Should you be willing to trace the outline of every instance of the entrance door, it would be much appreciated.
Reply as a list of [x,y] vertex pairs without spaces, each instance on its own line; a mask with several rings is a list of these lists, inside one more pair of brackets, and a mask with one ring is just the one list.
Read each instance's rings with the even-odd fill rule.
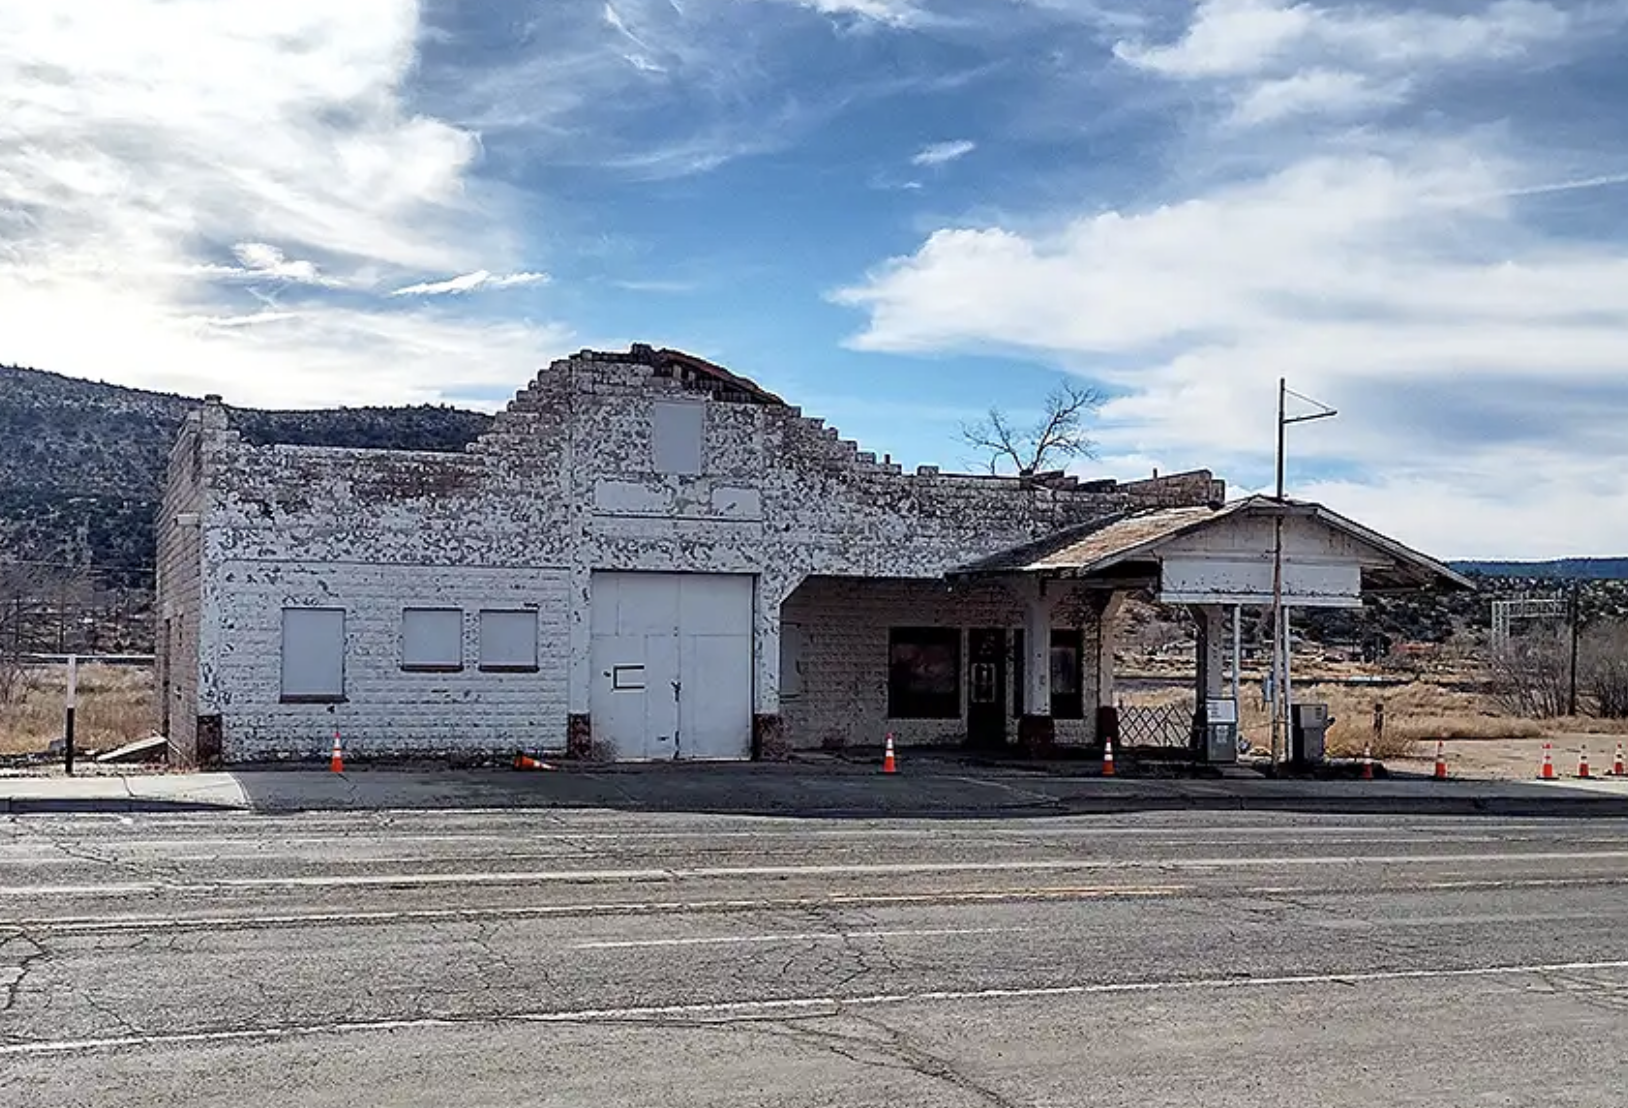
[[747,758],[751,744],[753,579],[749,576],[641,573],[595,573],[592,582],[592,671],[591,710],[595,737],[609,742],[618,759]]
[[1005,745],[1007,697],[1006,634],[1005,629],[975,629],[969,632],[968,669],[968,706],[967,723],[969,745],[980,748],[997,748]]

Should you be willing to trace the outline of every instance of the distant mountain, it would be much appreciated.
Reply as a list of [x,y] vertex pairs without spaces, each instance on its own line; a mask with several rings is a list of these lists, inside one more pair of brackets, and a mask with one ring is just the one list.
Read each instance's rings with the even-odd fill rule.
[[[154,521],[169,451],[188,412],[202,403],[197,399],[106,384],[25,368],[0,366],[0,562],[18,560],[133,569],[129,583],[135,584],[154,560]],[[490,425],[490,415],[446,406],[420,405],[292,411],[229,409],[234,427],[254,442],[459,452]]]
[[1538,562],[1506,561],[1463,561],[1451,563],[1452,568],[1464,574],[1487,577],[1526,579],[1587,580],[1628,580],[1628,557],[1605,558],[1571,558]]

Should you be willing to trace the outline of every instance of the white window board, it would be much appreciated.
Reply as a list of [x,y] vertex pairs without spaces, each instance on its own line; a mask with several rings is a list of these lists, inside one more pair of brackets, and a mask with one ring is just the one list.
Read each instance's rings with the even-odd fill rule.
[[538,668],[537,642],[538,630],[538,613],[534,610],[483,610],[480,614],[480,669],[488,671],[532,671]]
[[336,701],[344,699],[345,612],[341,609],[287,607],[282,612],[281,660],[281,698],[286,701]]
[[700,403],[655,402],[652,411],[652,443],[654,467],[657,472],[672,474],[698,474],[702,473],[705,405]]
[[430,608],[408,608],[403,611],[401,631],[401,665],[403,669],[441,672],[461,670],[463,666],[463,613],[461,609]]

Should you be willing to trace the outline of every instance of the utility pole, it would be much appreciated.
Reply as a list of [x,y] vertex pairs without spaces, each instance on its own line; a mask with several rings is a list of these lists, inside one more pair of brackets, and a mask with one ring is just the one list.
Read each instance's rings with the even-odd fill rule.
[[[1280,377],[1277,416],[1276,472],[1273,567],[1272,760],[1274,769],[1283,759],[1284,747],[1290,735],[1290,706],[1288,702],[1288,678],[1291,656],[1286,630],[1286,615],[1283,593],[1283,522],[1287,507],[1285,495],[1286,431],[1289,424],[1328,418],[1337,414],[1335,409],[1287,389],[1286,378]],[[1287,400],[1289,395],[1315,406],[1318,412],[1292,417],[1287,415]]]
[[1274,518],[1273,590],[1272,612],[1273,646],[1270,672],[1272,689],[1271,762],[1274,769],[1282,760],[1284,743],[1283,714],[1280,710],[1281,671],[1282,581],[1282,512],[1285,494],[1286,400],[1286,379],[1280,376],[1277,417],[1276,466],[1275,498],[1278,503],[1278,511]]

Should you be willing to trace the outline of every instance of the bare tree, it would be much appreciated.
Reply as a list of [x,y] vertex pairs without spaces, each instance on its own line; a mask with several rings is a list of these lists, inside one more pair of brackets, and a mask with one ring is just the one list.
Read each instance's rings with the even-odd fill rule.
[[1527,719],[1551,719],[1566,715],[1570,680],[1568,642],[1561,632],[1550,629],[1536,629],[1512,640],[1504,651],[1489,658],[1492,693],[1496,703],[1508,714]]
[[998,407],[991,407],[984,419],[962,424],[961,435],[966,444],[988,454],[989,473],[994,474],[1007,464],[1026,476],[1039,472],[1049,463],[1062,458],[1093,455],[1094,444],[1084,431],[1084,416],[1100,407],[1104,397],[1098,390],[1072,382],[1063,382],[1047,396],[1043,417],[1029,427],[1019,427]]
[[10,704],[16,695],[24,674],[22,659],[26,646],[25,627],[36,597],[41,593],[44,575],[35,568],[14,564],[0,564],[0,704]]
[[97,588],[91,573],[83,568],[0,561],[0,704],[11,702],[23,685],[26,669],[24,658],[31,653],[83,650],[88,637],[94,629]]

